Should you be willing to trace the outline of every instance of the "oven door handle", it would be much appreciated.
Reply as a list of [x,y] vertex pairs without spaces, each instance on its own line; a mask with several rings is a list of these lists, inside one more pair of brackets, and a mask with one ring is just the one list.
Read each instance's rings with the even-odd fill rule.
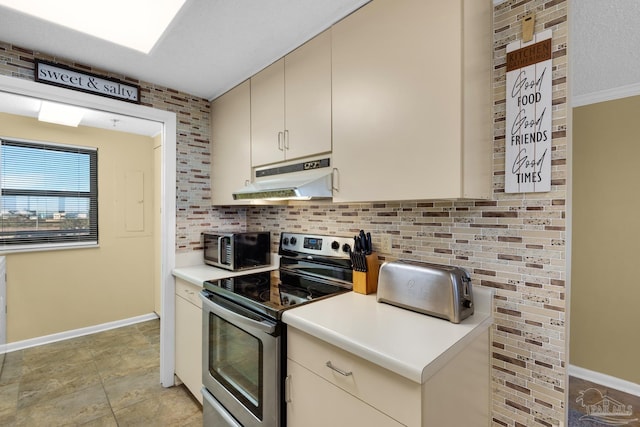
[[230,322],[243,325],[257,329],[268,334],[273,334],[276,329],[276,325],[272,322],[266,320],[262,321],[259,321],[246,317],[231,310],[214,303],[205,296],[200,293],[200,298],[203,302],[208,310]]

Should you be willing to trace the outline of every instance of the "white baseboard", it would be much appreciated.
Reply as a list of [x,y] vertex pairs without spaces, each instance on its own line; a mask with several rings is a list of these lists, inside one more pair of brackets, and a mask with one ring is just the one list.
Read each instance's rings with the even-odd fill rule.
[[640,396],[640,384],[638,384],[624,380],[611,376],[572,365],[569,365],[568,371],[569,375],[602,385],[607,387],[613,389],[637,396]]
[[0,345],[0,353],[5,353],[42,345],[64,340],[105,331],[117,328],[147,321],[157,319],[158,315],[155,313],[148,314],[92,326],[58,333],[30,339]]

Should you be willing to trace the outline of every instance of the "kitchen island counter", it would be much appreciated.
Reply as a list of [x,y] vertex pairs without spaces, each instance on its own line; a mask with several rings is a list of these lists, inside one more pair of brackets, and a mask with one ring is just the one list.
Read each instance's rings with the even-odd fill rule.
[[289,325],[319,339],[351,353],[417,383],[423,384],[479,336],[488,330],[493,321],[491,306],[494,290],[483,288],[474,288],[475,313],[458,324],[386,304],[377,302],[375,294],[366,295],[350,292],[288,310],[283,313],[283,321]]

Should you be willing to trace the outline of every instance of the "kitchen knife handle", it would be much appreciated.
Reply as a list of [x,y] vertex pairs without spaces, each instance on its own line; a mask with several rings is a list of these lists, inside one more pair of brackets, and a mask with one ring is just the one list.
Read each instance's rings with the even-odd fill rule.
[[365,234],[364,230],[360,230],[359,234],[359,238],[361,243],[361,252],[364,254],[366,254],[368,249],[367,246],[366,234]]

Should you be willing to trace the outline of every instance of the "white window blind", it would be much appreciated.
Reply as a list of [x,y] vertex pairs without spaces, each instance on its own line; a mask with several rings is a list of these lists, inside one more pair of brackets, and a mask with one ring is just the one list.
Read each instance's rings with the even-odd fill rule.
[[0,250],[9,250],[17,246],[32,247],[83,242],[88,243],[98,243],[97,170],[97,149],[27,141],[7,140],[3,139],[0,143]]

